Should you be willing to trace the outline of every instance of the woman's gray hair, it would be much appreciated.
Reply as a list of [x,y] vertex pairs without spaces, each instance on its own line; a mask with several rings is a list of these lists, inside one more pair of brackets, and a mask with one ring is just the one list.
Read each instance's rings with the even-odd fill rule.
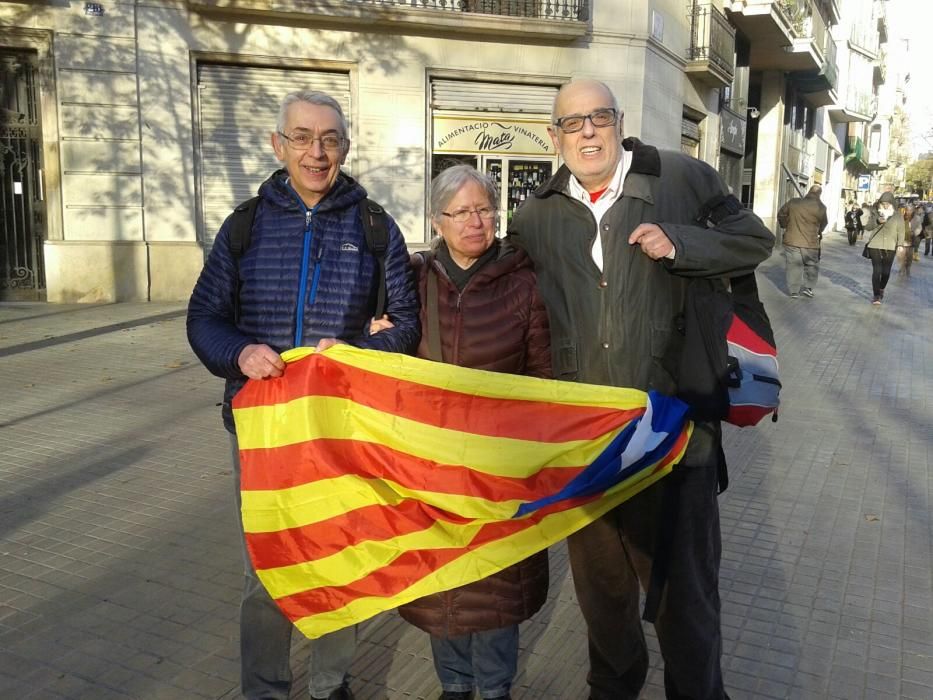
[[464,186],[470,182],[476,182],[484,189],[491,207],[498,210],[499,206],[499,195],[497,186],[493,180],[469,165],[459,164],[448,168],[440,172],[433,180],[431,184],[430,209],[432,219],[438,220],[451,201]]
[[287,94],[281,102],[276,126],[278,132],[284,132],[288,108],[295,103],[302,102],[314,105],[330,107],[339,115],[342,135],[345,139],[348,135],[348,126],[346,118],[340,104],[331,96],[323,92],[310,90],[299,90]]

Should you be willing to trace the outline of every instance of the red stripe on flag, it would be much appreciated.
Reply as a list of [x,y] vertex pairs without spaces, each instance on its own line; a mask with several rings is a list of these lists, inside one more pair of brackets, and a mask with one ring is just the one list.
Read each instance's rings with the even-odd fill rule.
[[245,534],[255,569],[270,569],[313,561],[332,555],[347,547],[353,547],[365,542],[388,540],[427,529],[436,522],[446,522],[459,525],[470,523],[469,519],[412,499],[407,499],[394,506],[374,505],[357,509],[314,524],[274,532]]
[[442,566],[451,562],[472,551],[533,526],[549,513],[579,506],[599,498],[595,496],[585,499],[577,499],[546,508],[525,519],[493,522],[483,526],[468,546],[462,548],[418,550],[403,553],[390,564],[344,586],[312,589],[277,599],[276,602],[285,615],[293,622],[305,617],[339,609],[356,599],[368,597],[390,597],[399,593]]
[[539,498],[542,493],[555,493],[584,467],[544,468],[524,479],[484,474],[466,466],[442,464],[410,455],[381,444],[351,440],[318,439],[275,448],[258,448],[241,451],[242,474],[240,487],[244,491],[280,490],[348,474],[390,480],[410,489],[480,497],[497,501],[517,499],[532,500]]
[[436,388],[375,373],[331,360],[316,353],[288,365],[284,376],[246,384],[233,400],[234,409],[283,403],[311,395],[342,398],[403,418],[429,425],[470,433],[543,442],[558,442],[594,439],[644,414],[644,407],[626,410],[610,407],[600,407],[490,398]]

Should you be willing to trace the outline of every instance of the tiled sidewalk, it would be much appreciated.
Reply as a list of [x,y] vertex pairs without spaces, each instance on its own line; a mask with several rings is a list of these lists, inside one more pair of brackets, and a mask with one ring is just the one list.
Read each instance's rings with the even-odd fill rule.
[[[237,610],[240,570],[227,443],[216,407],[222,384],[203,370],[186,345],[183,304],[131,304],[93,306],[0,305],[0,698],[236,698],[238,681]],[[789,300],[783,292],[782,260],[777,254],[763,267],[760,287],[777,332],[785,387],[780,422],[727,434],[732,484],[721,500],[724,543],[722,578],[726,678],[732,698],[933,698],[933,518],[931,514],[933,258],[920,259],[910,278],[894,276],[883,307],[870,306],[870,265],[838,233],[827,236],[816,299]],[[515,698],[585,699],[586,640],[562,548],[554,548],[551,599],[543,611],[524,626]],[[425,636],[393,615],[385,615],[365,625],[352,685],[359,698],[432,698],[438,693]],[[304,644],[295,642],[295,698],[305,697]],[[660,659],[655,652],[645,698],[662,698]]]

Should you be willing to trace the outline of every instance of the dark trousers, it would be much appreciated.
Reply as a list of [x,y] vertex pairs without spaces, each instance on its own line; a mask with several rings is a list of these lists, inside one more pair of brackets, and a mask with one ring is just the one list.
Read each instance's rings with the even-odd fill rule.
[[[636,700],[647,676],[648,653],[640,616],[639,588],[648,589],[664,490],[668,476],[567,539],[576,592],[588,629],[590,668],[588,678],[591,700]],[[665,666],[665,687],[667,699],[720,700],[725,697],[720,663],[722,651],[718,582],[721,542],[717,497],[718,479],[716,465],[681,468],[676,521],[670,546],[667,579],[660,601],[655,625]]]
[[873,294],[876,299],[881,297],[888,282],[896,251],[873,248],[868,248],[870,259],[872,263],[872,282]]

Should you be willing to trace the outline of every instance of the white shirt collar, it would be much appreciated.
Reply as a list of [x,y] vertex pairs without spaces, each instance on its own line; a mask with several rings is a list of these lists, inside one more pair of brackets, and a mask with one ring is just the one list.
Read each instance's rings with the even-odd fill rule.
[[[632,152],[622,148],[621,156],[615,172],[606,189],[597,201],[605,200],[613,202],[621,195],[625,177],[631,165]],[[569,180],[569,188],[571,196],[584,202],[588,207],[592,204],[589,193],[581,184],[575,176],[571,173]]]

